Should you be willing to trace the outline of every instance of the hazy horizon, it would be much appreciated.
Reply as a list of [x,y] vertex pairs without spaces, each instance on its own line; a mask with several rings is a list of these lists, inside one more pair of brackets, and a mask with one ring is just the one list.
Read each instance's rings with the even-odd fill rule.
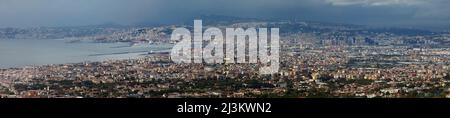
[[450,25],[450,8],[446,6],[450,4],[449,0],[298,0],[285,0],[281,1],[275,0],[193,0],[189,1],[183,0],[129,0],[125,1],[121,0],[79,0],[75,1],[71,0],[0,0],[0,28],[11,27],[49,27],[72,26],[80,26],[106,24],[110,23],[124,25],[151,24],[168,24],[184,22],[190,20],[197,16],[204,15],[215,15],[230,16],[248,18],[293,19],[339,23],[343,23],[384,27],[397,26],[407,27],[438,28],[448,29]]

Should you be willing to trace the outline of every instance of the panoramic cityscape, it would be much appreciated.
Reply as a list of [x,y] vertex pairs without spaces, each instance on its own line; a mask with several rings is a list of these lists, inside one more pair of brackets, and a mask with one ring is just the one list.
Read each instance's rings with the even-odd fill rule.
[[[441,0],[430,0],[429,3],[416,0],[368,0],[361,2],[350,0],[303,0],[304,3],[313,6],[332,6],[317,11],[331,16],[313,15],[317,12],[307,13],[303,9],[315,9],[303,6],[287,5],[295,1],[287,0],[286,3],[273,2],[275,6],[251,9],[236,5],[236,9],[248,11],[235,14],[229,2],[219,1],[226,6],[206,12],[195,13],[204,9],[187,8],[185,16],[173,16],[166,12],[181,13],[180,8],[161,8],[161,22],[140,22],[129,24],[136,19],[148,20],[153,18],[133,16],[124,11],[111,10],[119,16],[131,18],[114,20],[105,20],[97,15],[110,10],[105,8],[95,13],[88,13],[85,20],[82,16],[86,12],[77,12],[64,9],[60,12],[81,16],[70,20],[59,20],[53,24],[44,18],[28,25],[21,19],[28,15],[22,14],[18,19],[6,18],[0,24],[0,98],[7,98],[450,98],[450,30],[448,8],[440,6],[449,2]],[[263,74],[257,69],[265,65],[262,63],[175,63],[171,57],[171,48],[180,41],[171,40],[171,34],[177,28],[182,27],[194,32],[194,20],[203,20],[203,29],[214,27],[226,32],[224,28],[279,28],[279,68],[276,73]],[[124,6],[134,13],[141,13],[146,7],[134,1],[128,4],[136,5],[136,9]],[[363,15],[353,9],[370,9],[361,11],[373,16],[365,19],[347,15]],[[258,14],[249,11],[267,11],[285,8],[279,6],[286,6],[285,10],[275,10],[266,14]],[[50,12],[42,7],[41,12],[54,14],[45,17],[58,17],[59,12]],[[155,0],[154,8],[161,4],[169,6],[174,4]],[[388,9],[396,12],[384,14],[380,9]],[[439,16],[439,14],[447,14],[432,20],[423,17]],[[15,16],[4,12],[0,7],[0,15]],[[112,0],[111,6],[121,5],[118,1]],[[12,5],[23,4],[19,2],[5,1]],[[434,12],[429,14],[421,13],[424,9]],[[209,2],[198,6],[217,5]],[[184,4],[188,6],[196,6],[195,2]],[[330,12],[335,9],[343,9],[340,12]],[[31,11],[22,9],[18,14]],[[286,10],[299,10],[299,14]],[[397,17],[390,17],[397,14],[402,14]],[[410,12],[418,13],[411,16]],[[351,11],[347,14],[341,12]],[[171,18],[176,20],[165,20]]]
[[[173,63],[170,58],[170,52],[166,50],[141,52],[138,57],[126,59],[110,59],[92,62],[82,62],[6,68],[0,70],[1,96],[11,98],[17,97],[84,98],[94,97],[105,98],[129,97],[144,98],[179,98],[202,97],[227,98],[231,97],[244,98],[264,97],[275,98],[281,97],[296,98],[311,97],[315,98],[328,97],[357,97],[372,98],[377,97],[386,98],[409,97],[434,97],[441,98],[450,97],[450,47],[450,31],[437,32],[417,29],[375,28],[355,25],[322,23],[318,22],[248,20],[243,19],[222,24],[212,24],[208,26],[223,27],[280,27],[280,69],[278,73],[262,76],[256,68],[262,65],[256,64],[188,64]],[[157,44],[169,46],[176,42],[170,41],[170,32],[175,26],[160,26],[158,27],[132,28],[98,28],[99,34],[84,33],[80,30],[71,30],[65,34],[78,34],[79,36],[70,37],[60,33],[49,32],[45,29],[38,30],[24,29],[0,29],[0,35],[8,40],[39,39],[43,36],[52,36],[63,39],[67,36],[66,43],[70,44],[83,43],[104,43],[108,44],[118,42],[131,44],[120,48],[132,47],[137,44],[148,46]],[[116,31],[110,34],[102,32]],[[40,40],[50,40],[44,37]]]

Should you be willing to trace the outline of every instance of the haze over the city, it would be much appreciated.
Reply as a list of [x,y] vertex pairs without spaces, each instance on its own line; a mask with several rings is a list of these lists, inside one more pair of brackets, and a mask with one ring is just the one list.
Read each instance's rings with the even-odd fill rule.
[[29,27],[52,26],[69,26],[92,25],[111,23],[125,25],[150,24],[169,24],[182,22],[191,20],[196,16],[208,14],[243,17],[260,18],[291,19],[344,23],[377,26],[406,26],[436,28],[448,28],[450,25],[450,0],[31,0],[0,0],[0,27]]

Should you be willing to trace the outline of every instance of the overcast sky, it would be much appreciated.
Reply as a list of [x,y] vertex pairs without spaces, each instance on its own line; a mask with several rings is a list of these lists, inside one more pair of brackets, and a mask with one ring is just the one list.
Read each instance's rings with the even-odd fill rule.
[[109,23],[113,23],[125,25],[130,25],[143,23],[152,24],[160,24],[175,23],[190,20],[195,16],[211,14],[243,17],[293,19],[293,18],[305,20],[347,23],[380,26],[400,26],[439,27],[450,28],[450,0],[0,0],[0,27],[28,27],[51,26],[68,26],[91,25]]

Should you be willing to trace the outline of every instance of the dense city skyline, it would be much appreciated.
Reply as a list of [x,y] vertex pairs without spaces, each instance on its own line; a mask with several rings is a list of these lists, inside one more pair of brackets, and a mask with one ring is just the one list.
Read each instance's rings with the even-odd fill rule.
[[361,116],[369,114],[390,115],[386,113],[397,113],[403,115],[425,114],[430,115],[448,113],[450,100],[450,0],[0,0],[0,111],[51,115],[56,113],[71,114],[87,114],[139,116],[146,114],[168,116],[172,115],[191,116],[226,116],[233,117],[243,115],[255,117],[272,115],[278,117],[289,114],[318,116],[323,115],[354,115]]
[[[210,64],[206,63],[174,63],[170,51],[158,50],[151,45],[159,45],[163,48],[171,48],[182,41],[170,40],[174,25],[166,25],[154,27],[91,27],[47,28],[16,29],[12,28],[0,29],[0,39],[1,49],[0,54],[10,54],[0,65],[7,65],[15,62],[19,65],[30,61],[51,60],[59,61],[58,57],[80,57],[84,58],[120,55],[125,54],[125,59],[115,59],[109,56],[106,61],[91,60],[82,62],[38,64],[22,67],[15,67],[0,69],[0,97],[13,98],[93,98],[192,98],[267,98],[321,98],[326,97],[375,98],[450,98],[450,56],[450,36],[448,31],[436,32],[411,29],[368,28],[364,26],[300,21],[273,21],[237,19],[231,19],[210,24],[203,27],[280,27],[279,71],[273,74],[263,75],[258,69],[266,65],[262,63],[251,64],[227,63]],[[35,56],[19,53],[20,49],[30,51],[34,54],[50,56]],[[31,49],[23,45],[31,42],[36,49]],[[60,50],[65,53],[50,53],[49,50]],[[51,44],[53,48],[47,49],[38,47],[47,47],[47,43]],[[204,51],[194,49],[190,52],[197,53]],[[31,60],[16,61],[24,57]],[[80,49],[89,54],[79,53]],[[193,27],[188,25],[174,27]],[[109,45],[119,44],[128,43],[128,45]],[[13,44],[20,47],[7,46]],[[93,45],[95,48],[83,45]],[[67,47],[73,49],[64,51]],[[141,50],[142,47],[149,50]],[[80,46],[84,48],[74,48]],[[110,51],[105,52],[101,49]]]

